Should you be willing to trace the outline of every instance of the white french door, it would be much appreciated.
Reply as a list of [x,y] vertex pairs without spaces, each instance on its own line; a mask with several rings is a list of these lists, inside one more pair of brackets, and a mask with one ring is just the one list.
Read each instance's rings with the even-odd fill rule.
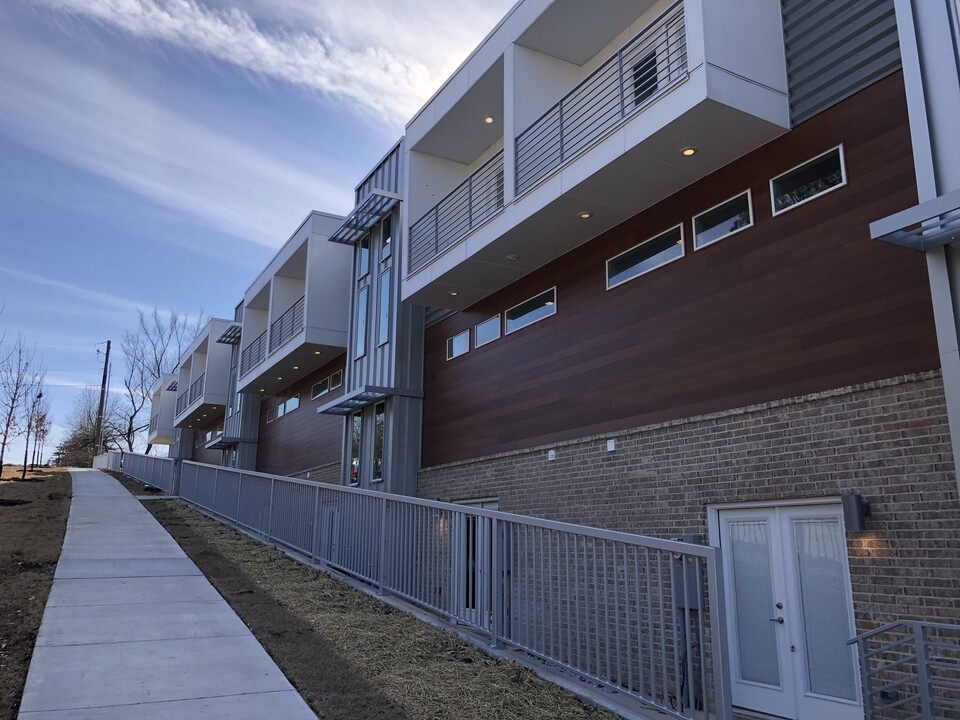
[[863,717],[855,649],[845,642],[854,635],[853,611],[842,512],[839,504],[725,509],[717,512],[713,538],[721,547],[725,577],[733,705],[797,720],[858,720]]

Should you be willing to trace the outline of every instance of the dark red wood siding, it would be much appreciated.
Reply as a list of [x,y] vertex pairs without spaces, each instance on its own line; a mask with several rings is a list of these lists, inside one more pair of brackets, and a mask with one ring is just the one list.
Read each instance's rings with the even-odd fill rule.
[[[292,385],[283,392],[263,399],[261,406],[257,466],[257,471],[283,475],[293,474],[324,465],[340,461],[344,419],[338,416],[316,414],[316,408],[343,394],[344,385],[314,400],[310,399],[312,386],[320,380],[344,369],[345,355],[341,355],[299,382]],[[270,423],[266,422],[268,410],[287,398],[299,393],[302,400],[298,409]]]
[[195,432],[193,442],[196,443],[199,440],[201,444],[198,447],[195,443],[192,452],[191,459],[195,462],[216,465],[220,465],[222,458],[222,450],[207,450],[204,446],[205,444],[202,437],[205,433],[223,426],[224,420],[222,413],[212,420],[206,425]]
[[[939,367],[924,255],[869,239],[868,223],[917,202],[902,77],[899,72],[856,95],[468,309],[428,329],[426,338],[423,466],[427,466],[741,406]],[[771,213],[769,179],[843,142],[849,185],[773,218]],[[448,362],[445,358],[445,339],[554,285],[558,293],[558,314]],[[605,260],[683,221],[687,252],[684,258],[607,292],[605,288]],[[691,239],[691,217],[749,188],[752,192],[755,226],[694,253]]]

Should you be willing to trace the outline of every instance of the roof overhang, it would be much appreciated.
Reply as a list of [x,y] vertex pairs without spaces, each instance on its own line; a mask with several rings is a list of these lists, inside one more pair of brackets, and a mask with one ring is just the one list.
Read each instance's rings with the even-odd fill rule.
[[919,251],[925,251],[943,246],[960,240],[960,189],[874,222],[870,224],[871,238]]
[[345,244],[353,244],[369,231],[371,227],[387,213],[402,199],[400,195],[386,190],[376,188],[369,191],[334,233],[329,237],[329,241]]
[[422,393],[409,390],[376,386],[365,385],[317,408],[317,414],[348,415],[374,403],[382,401],[391,396],[422,397]]
[[234,322],[229,325],[218,338],[215,342],[225,344],[234,345],[239,343],[242,329],[242,324]]

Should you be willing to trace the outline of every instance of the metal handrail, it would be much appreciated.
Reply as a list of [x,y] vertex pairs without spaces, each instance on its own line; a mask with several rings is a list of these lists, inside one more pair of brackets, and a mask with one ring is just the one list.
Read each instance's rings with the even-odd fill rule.
[[178,416],[185,411],[189,404],[189,388],[182,393],[178,396],[176,406],[176,413]]
[[687,60],[683,2],[676,2],[604,62],[516,138],[516,191],[518,196],[530,189],[541,180],[592,145],[686,76]]
[[266,341],[267,331],[265,330],[255,339],[241,352],[240,375],[242,377],[264,360],[266,356]]
[[861,634],[850,640],[847,644],[856,644],[859,656],[866,720],[907,717],[928,718],[946,717],[960,709],[960,625],[912,620],[897,620]]
[[270,339],[269,346],[271,355],[291,338],[302,330],[304,326],[304,310],[305,296],[301,296],[294,304],[280,315],[270,326]]
[[411,226],[409,273],[417,271],[446,249],[454,245],[502,209],[504,205],[503,151],[501,150],[488,160]]
[[151,434],[157,431],[159,419],[159,415],[153,415],[150,420],[149,427],[149,431]]
[[205,377],[205,372],[195,381],[191,385],[189,391],[189,399],[190,405],[202,396],[204,391]]
[[438,614],[488,634],[493,644],[510,646],[569,669],[604,686],[640,700],[676,718],[731,718],[721,560],[716,548],[642,536],[483,509],[179,460],[178,496],[239,527]]

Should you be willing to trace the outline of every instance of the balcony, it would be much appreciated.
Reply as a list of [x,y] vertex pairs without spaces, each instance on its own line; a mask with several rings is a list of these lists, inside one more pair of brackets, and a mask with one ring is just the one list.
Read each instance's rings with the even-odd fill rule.
[[345,351],[349,313],[352,247],[327,241],[343,220],[339,217],[312,212],[246,292],[244,300],[238,392],[272,394],[288,386]]
[[192,429],[208,424],[217,414],[223,414],[227,399],[231,368],[231,346],[216,341],[233,324],[226,320],[212,319],[182,356],[177,372],[177,387],[182,390],[176,400],[174,427]]
[[265,331],[258,336],[241,352],[240,376],[245,375],[264,360],[266,356],[267,331]]
[[169,445],[173,443],[174,427],[174,420],[176,413],[178,380],[175,374],[163,374],[151,391],[150,400],[151,415],[147,440],[148,444],[156,444]]
[[[522,0],[408,126],[410,206],[423,207],[406,235],[410,261],[401,291],[405,301],[459,310],[500,289],[780,135],[789,128],[789,109],[780,12],[777,3],[629,0],[582,3],[571,0]],[[487,162],[499,162],[502,153],[502,205],[474,220],[468,191]],[[480,151],[477,131],[462,118],[491,117],[496,88],[502,88],[502,130],[502,151],[494,145]],[[423,203],[433,193],[444,196],[440,202]],[[455,150],[461,141],[473,149],[468,153]]]
[[270,354],[274,353],[293,337],[304,329],[304,306],[305,296],[301,296],[299,300],[270,325]]
[[503,150],[485,163],[466,180],[412,226],[410,230],[410,269],[413,273],[447,248],[458,242],[470,232],[484,223],[504,207]]

